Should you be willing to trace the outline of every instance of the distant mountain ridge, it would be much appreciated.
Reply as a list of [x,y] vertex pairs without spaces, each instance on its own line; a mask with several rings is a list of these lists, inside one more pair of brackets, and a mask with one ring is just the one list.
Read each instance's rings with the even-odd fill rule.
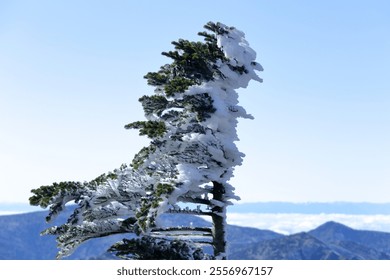
[[[390,233],[361,230],[356,230],[335,222],[328,222],[310,231],[289,235],[284,235],[271,231],[252,228],[227,225],[228,251],[229,259],[267,259],[272,260],[295,259],[301,260],[312,259],[333,259],[337,260],[352,259],[390,260]],[[39,236],[40,231],[50,226],[44,222],[47,211],[37,212],[4,216],[0,216],[0,259],[12,259],[16,260],[23,259],[27,260],[54,259],[57,252],[54,236]],[[115,242],[125,237],[121,236],[111,236],[86,242],[67,259],[104,259],[113,257],[106,253],[106,249]],[[195,226],[208,224],[208,222],[200,218],[182,215],[172,216],[168,215],[163,218],[165,224],[181,222]],[[64,223],[65,217],[59,217],[59,223]]]
[[253,203],[236,204],[230,207],[228,211],[235,213],[289,213],[312,214],[334,214],[336,213],[340,214],[361,215],[373,215],[377,214],[390,215],[390,203],[347,202],[310,202],[304,203],[282,202],[257,202]]
[[[373,215],[377,214],[390,215],[390,203],[380,203],[358,202],[306,202],[302,203],[286,202],[255,202],[251,203],[237,203],[229,207],[229,212],[236,213],[262,213],[266,214],[287,213],[316,214],[333,214],[337,213],[341,214],[360,215]],[[26,203],[0,203],[0,216],[2,212],[26,213],[38,210],[35,206],[31,206]]]

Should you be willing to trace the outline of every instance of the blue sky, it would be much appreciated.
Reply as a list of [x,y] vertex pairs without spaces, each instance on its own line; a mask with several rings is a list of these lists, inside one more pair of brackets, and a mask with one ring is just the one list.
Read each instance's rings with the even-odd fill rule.
[[26,202],[32,188],[58,181],[69,180],[89,180],[126,162],[130,162],[134,154],[148,142],[134,131],[127,131],[122,127],[129,122],[144,119],[138,97],[153,92],[142,76],[170,61],[159,53],[173,49],[170,42],[179,38],[198,40],[197,33],[207,21],[219,21],[242,30],[265,70],[261,75],[265,83],[252,83],[246,90],[240,90],[240,102],[256,119],[240,121],[238,131],[241,141],[236,144],[247,155],[242,166],[237,168],[232,182],[243,202],[260,201],[355,201],[386,202],[390,201],[390,78],[390,17],[390,4],[386,1],[192,1],[42,1],[3,0],[0,4],[0,152],[1,202]]

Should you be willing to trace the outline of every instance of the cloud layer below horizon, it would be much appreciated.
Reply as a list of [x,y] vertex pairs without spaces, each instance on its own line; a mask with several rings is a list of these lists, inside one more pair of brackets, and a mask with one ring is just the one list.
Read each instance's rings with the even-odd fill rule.
[[[228,212],[227,219],[228,224],[246,227],[250,227],[269,230],[283,234],[292,234],[300,232],[309,231],[329,221],[332,221],[340,223],[357,230],[366,230],[388,232],[390,233],[390,215],[360,215],[338,214],[290,214],[292,213],[274,214],[246,213],[240,213]],[[28,211],[19,209],[15,210],[16,209],[4,210],[0,210],[0,216],[5,215],[10,215],[26,213],[32,211]]]
[[270,230],[284,234],[290,234],[312,230],[324,223],[331,221],[341,223],[354,229],[363,230],[368,230],[390,232],[390,215],[358,215],[336,214],[270,214],[248,213],[229,213],[227,216],[227,223],[233,225],[251,227]]

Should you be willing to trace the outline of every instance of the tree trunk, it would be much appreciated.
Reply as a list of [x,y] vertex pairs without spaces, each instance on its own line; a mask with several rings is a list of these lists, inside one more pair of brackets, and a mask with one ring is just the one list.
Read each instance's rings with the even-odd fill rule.
[[[226,207],[225,205],[221,207],[219,206],[214,206],[212,209],[212,220],[214,228],[213,231],[213,242],[214,256],[222,259],[226,259],[226,250],[225,229]],[[225,204],[224,198],[225,188],[220,182],[213,181],[213,192],[212,190],[213,199],[221,202]]]

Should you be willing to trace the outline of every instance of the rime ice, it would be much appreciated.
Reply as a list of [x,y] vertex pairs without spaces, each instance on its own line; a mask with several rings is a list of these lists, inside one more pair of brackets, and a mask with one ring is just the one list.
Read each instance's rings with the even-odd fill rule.
[[[238,149],[235,143],[238,139],[236,128],[239,118],[254,118],[239,105],[237,89],[246,87],[251,80],[262,82],[255,71],[263,71],[262,66],[256,62],[256,54],[245,39],[245,34],[237,29],[219,23],[215,24],[210,22],[204,27],[213,33],[202,32],[198,34],[204,37],[204,43],[184,40],[173,42],[176,50],[162,53],[173,59],[173,63],[162,66],[158,72],[150,72],[145,77],[150,85],[155,87],[155,94],[139,98],[145,112],[146,121],[133,122],[124,127],[138,129],[141,135],[145,135],[151,138],[150,145],[142,149],[134,158],[130,166],[124,166],[108,174],[104,174],[89,182],[63,182],[33,190],[34,196],[30,198],[31,204],[46,207],[50,205],[49,220],[63,210],[67,202],[76,201],[77,207],[66,224],[48,229],[43,233],[56,235],[60,250],[59,257],[68,255],[80,244],[86,240],[118,233],[136,233],[142,237],[115,244],[113,250],[128,257],[149,258],[150,248],[166,249],[178,258],[206,258],[199,251],[198,245],[208,243],[214,247],[214,258],[222,259],[226,257],[225,243],[226,207],[232,204],[231,200],[238,199],[229,183],[235,167],[242,164],[244,155]],[[174,213],[211,216],[214,228],[172,227],[165,228],[159,222],[159,216],[164,213]],[[142,248],[136,252],[130,251],[134,248]],[[185,244],[178,241],[186,240]],[[175,255],[179,249],[179,255]]]

